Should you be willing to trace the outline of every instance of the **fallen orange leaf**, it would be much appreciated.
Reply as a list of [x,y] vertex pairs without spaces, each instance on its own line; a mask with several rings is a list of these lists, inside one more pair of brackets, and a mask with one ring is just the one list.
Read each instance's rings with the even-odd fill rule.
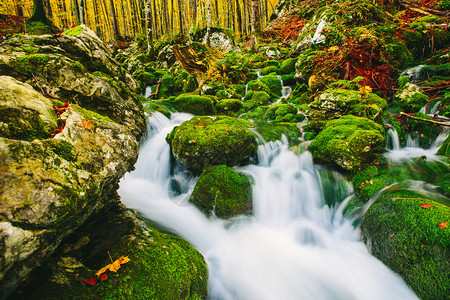
[[421,207],[426,209],[427,208],[433,207],[433,205],[426,203],[421,203],[420,205]]
[[[131,260],[127,257],[123,256],[113,262],[112,264],[109,264],[101,269],[96,273],[94,274],[98,277],[102,274],[108,270],[113,272],[117,272],[118,269],[120,269],[120,265],[128,262]],[[105,277],[104,279],[106,279]],[[112,262],[112,259],[111,260]]]
[[108,265],[104,267],[95,273],[95,275],[98,277],[99,276],[108,270],[110,269],[108,268],[112,265],[110,264],[108,264]]
[[80,283],[83,285],[90,284],[88,285],[92,285],[94,286],[97,282],[98,281],[94,278],[90,278],[85,280],[81,279],[80,278]]
[[118,269],[120,269],[120,262],[117,260],[115,261],[111,264],[109,266],[109,271],[113,272],[117,272]]
[[447,222],[443,222],[439,224],[439,228],[442,229],[447,228],[448,227]]
[[82,122],[84,128],[88,130],[91,130],[92,126],[92,123],[89,121],[87,121],[83,119]]

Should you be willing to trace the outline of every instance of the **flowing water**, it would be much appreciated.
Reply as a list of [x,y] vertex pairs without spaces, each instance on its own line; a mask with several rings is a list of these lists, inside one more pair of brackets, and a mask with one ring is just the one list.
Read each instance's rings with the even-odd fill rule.
[[189,241],[205,257],[209,272],[209,299],[363,299],[417,299],[413,292],[408,288],[399,276],[391,271],[369,253],[360,239],[360,231],[352,226],[352,221],[344,218],[342,212],[345,202],[351,198],[351,188],[339,174],[321,169],[314,165],[310,153],[306,152],[297,155],[290,151],[286,142],[267,143],[258,147],[259,164],[236,168],[237,172],[251,175],[254,179],[253,192],[253,215],[241,216],[226,220],[206,217],[187,201],[197,179],[179,165],[171,167],[170,149],[164,139],[173,127],[190,118],[188,114],[174,114],[171,120],[156,112],[150,119],[151,132],[142,146],[135,171],[126,175],[121,181],[119,193],[124,204],[139,211],[146,217]]

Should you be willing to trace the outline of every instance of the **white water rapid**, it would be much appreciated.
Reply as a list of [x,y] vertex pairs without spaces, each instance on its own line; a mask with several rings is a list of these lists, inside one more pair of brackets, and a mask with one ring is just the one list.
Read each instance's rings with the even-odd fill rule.
[[[136,209],[148,218],[189,241],[205,258],[209,271],[208,287],[209,299],[247,299],[252,300],[327,299],[418,299],[399,277],[371,255],[360,240],[360,234],[342,214],[343,205],[328,206],[324,204],[325,194],[345,198],[351,191],[345,181],[335,172],[332,176],[340,184],[325,184],[319,169],[313,164],[311,156],[308,152],[297,155],[290,151],[286,143],[281,142],[265,144],[259,147],[259,164],[236,168],[237,172],[249,174],[254,178],[253,197],[253,215],[236,217],[227,221],[206,217],[187,201],[197,179],[180,166],[171,172],[169,146],[164,139],[174,126],[189,118],[187,114],[174,114],[171,121],[157,112],[150,118],[151,132],[141,149],[135,172],[127,174],[121,181],[119,191],[122,201],[127,207]],[[173,192],[173,182],[178,184],[178,193]],[[329,190],[333,186],[339,186],[340,190]]]

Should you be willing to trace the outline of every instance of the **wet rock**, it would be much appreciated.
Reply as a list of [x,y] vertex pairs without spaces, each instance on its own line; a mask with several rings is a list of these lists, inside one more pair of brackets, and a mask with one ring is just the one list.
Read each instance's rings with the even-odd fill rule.
[[172,152],[175,158],[182,163],[195,172],[200,173],[206,165],[219,165],[224,164],[231,167],[247,162],[255,155],[256,147],[256,142],[253,133],[249,131],[244,123],[234,118],[222,116],[224,117],[195,117],[190,120],[185,122],[173,130],[166,139],[172,147]]
[[325,127],[311,143],[309,149],[315,159],[328,164],[335,165],[350,171],[357,169],[372,153],[383,149],[385,137],[384,134],[384,128],[380,125],[366,118],[357,117],[352,115],[348,115],[336,120],[328,122]]
[[189,200],[202,210],[209,215],[213,214],[219,217],[229,217],[250,211],[252,196],[250,179],[247,176],[238,174],[230,168],[225,165],[219,165],[215,166],[207,166],[202,172]]

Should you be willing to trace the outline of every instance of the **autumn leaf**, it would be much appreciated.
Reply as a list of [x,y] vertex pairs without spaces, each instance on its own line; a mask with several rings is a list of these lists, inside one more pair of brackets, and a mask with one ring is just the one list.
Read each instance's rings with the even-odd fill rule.
[[[128,262],[131,260],[127,257],[123,256],[121,257],[113,262],[114,263],[109,264],[101,269],[97,272],[94,274],[98,277],[107,271],[116,272],[121,267],[120,265]],[[102,280],[104,280],[100,278],[102,277],[99,278]],[[105,277],[104,279],[106,279]],[[112,259],[111,260],[112,262]]]
[[110,264],[108,264],[108,265],[104,267],[95,273],[95,275],[98,277],[99,276],[108,270],[110,269],[108,268],[112,265]]
[[362,86],[359,90],[359,93],[362,95],[367,95],[372,92],[372,88],[369,86],[365,86],[363,88]]
[[88,130],[91,130],[92,126],[92,123],[89,121],[87,121],[83,119],[82,122],[84,128]]
[[448,227],[447,222],[443,222],[439,224],[439,228],[442,229],[444,229]]
[[120,262],[117,260],[115,261],[111,264],[110,263],[108,270],[109,268],[109,271],[113,272],[117,272],[118,269],[120,269]]
[[106,280],[108,277],[108,275],[106,274],[101,274],[100,277],[100,281]]
[[426,209],[427,208],[433,207],[433,205],[426,203],[421,203],[420,205],[421,207]]
[[80,279],[80,283],[83,285],[90,284],[88,285],[92,285],[94,286],[97,282],[98,281],[94,278],[90,278],[85,280],[84,279]]

